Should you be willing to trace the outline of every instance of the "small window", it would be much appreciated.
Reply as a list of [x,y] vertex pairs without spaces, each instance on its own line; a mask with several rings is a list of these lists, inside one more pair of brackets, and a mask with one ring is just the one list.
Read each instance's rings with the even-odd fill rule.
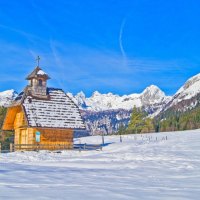
[[37,80],[39,81],[39,86],[42,86],[42,80],[41,79]]
[[32,81],[33,80],[29,80],[29,85],[32,86],[33,86]]

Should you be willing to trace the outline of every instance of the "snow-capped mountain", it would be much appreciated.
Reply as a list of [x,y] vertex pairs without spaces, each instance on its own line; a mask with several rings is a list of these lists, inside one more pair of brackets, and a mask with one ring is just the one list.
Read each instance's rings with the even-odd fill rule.
[[[66,93],[77,105],[80,109],[83,117],[85,121],[87,129],[89,130],[91,134],[95,134],[101,132],[102,130],[108,133],[115,132],[121,124],[127,125],[129,121],[131,113],[131,109],[135,106],[140,107],[148,113],[150,117],[160,116],[164,118],[167,111],[178,111],[183,112],[193,108],[200,105],[200,74],[197,74],[186,81],[186,82],[172,97],[166,96],[164,92],[154,85],[147,87],[143,92],[138,94],[136,93],[121,96],[116,94],[109,93],[105,94],[102,94],[97,91],[94,92],[91,97],[86,97],[82,91],[74,96],[70,93]],[[18,95],[14,90],[7,90],[9,91],[0,92],[0,106],[6,106],[10,104],[13,99]]]
[[199,93],[200,93],[200,73],[196,75],[187,80],[185,84],[179,89],[175,95],[176,96],[177,96],[179,100],[183,100],[190,99],[195,96]]
[[171,100],[171,96],[166,96],[164,92],[160,90],[157,86],[153,85],[147,87],[141,94],[134,93],[129,95],[125,95],[121,96],[114,94],[110,93],[106,94],[102,94],[97,91],[94,92],[91,97],[87,98],[83,92],[81,92],[74,96],[70,92],[68,94],[71,98],[78,106],[82,111],[82,115],[85,121],[87,129],[89,130],[91,134],[97,134],[103,131],[107,134],[108,133],[116,132],[121,124],[127,126],[130,119],[131,111],[134,106],[139,107],[146,111],[151,117],[160,112],[167,103]]
[[164,112],[170,109],[171,109],[179,111],[185,111],[193,108],[200,104],[200,73],[196,75],[187,80],[185,83],[176,93],[171,99],[163,108],[160,112]]
[[96,111],[96,112],[110,110],[115,110],[120,109],[131,110],[134,106],[139,107],[144,107],[151,106],[155,105],[156,109],[158,109],[158,105],[162,106],[162,104],[164,104],[170,100],[170,97],[165,95],[166,94],[162,91],[156,86],[152,85],[148,87],[140,94],[135,93],[133,94],[120,96],[115,94],[110,93],[106,94],[102,94],[97,91],[94,92],[91,97],[87,98],[83,92],[81,92],[74,96],[70,93],[68,93],[68,94],[79,107],[79,108],[83,110]]
[[[84,110],[84,118],[91,132],[97,132],[101,129],[102,125],[106,124],[107,128],[110,132],[116,131],[120,123],[127,125],[130,118],[131,110],[134,106],[143,108],[151,117],[161,116],[165,117],[165,113],[169,111],[175,111],[184,112],[197,106],[200,106],[200,74],[197,74],[186,81],[186,83],[171,97],[166,95],[156,86],[152,85],[146,88],[142,93],[138,94],[133,94],[121,96],[110,93],[106,94],[101,94],[98,92],[94,92],[92,96],[87,99],[82,91],[73,97],[70,93],[72,99],[76,102],[80,109]],[[120,116],[120,118],[117,117]]]
[[11,90],[7,90],[2,92],[0,92],[0,106],[8,106],[13,100],[13,99],[17,97],[17,92],[15,92],[12,88]]

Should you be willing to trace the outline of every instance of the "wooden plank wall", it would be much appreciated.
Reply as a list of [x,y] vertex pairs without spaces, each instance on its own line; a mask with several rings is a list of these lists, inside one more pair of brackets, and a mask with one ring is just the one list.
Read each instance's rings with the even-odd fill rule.
[[[54,145],[64,145],[69,149],[73,148],[73,130],[71,129],[40,129],[32,128],[28,128],[26,129],[16,129],[15,134],[15,144],[23,144],[24,139],[22,138],[24,134],[24,131],[26,131],[27,142],[28,146],[27,147],[30,151],[30,145],[42,144],[46,145],[46,148],[44,149],[51,150],[55,149]],[[36,131],[39,131],[41,134],[40,142],[38,143],[36,142],[35,135]],[[25,149],[26,149],[26,147],[22,147]],[[35,149],[35,145],[33,148]],[[22,133],[23,131],[23,135]]]
[[6,115],[2,129],[5,130],[14,130],[14,123],[16,114],[21,111],[21,106],[17,106],[15,107],[11,107],[7,109],[7,111]]
[[[73,129],[50,129],[32,128],[28,128],[25,120],[25,116],[23,111],[21,107],[20,106],[16,107],[9,108],[4,126],[5,129],[15,129],[15,137],[14,141],[16,145],[20,144],[24,144],[33,145],[38,144],[35,140],[35,134],[38,130],[41,134],[41,140],[39,144],[49,145],[49,148],[46,148],[51,150],[53,145],[64,145],[68,148],[72,148],[73,146]],[[30,149],[30,145],[28,148]]]
[[64,130],[58,129],[43,129],[41,130],[39,129],[37,130],[41,132],[41,140],[40,144],[61,145],[68,145],[68,148],[72,148],[73,146],[73,130],[69,129]]
[[[23,112],[21,108],[20,111],[19,109],[15,116],[14,125],[15,132],[14,141],[15,144],[19,144],[24,143],[26,137],[28,137],[28,131],[26,127],[27,127],[27,124],[26,124],[24,112]],[[23,135],[22,133],[23,130]],[[25,128],[22,128],[23,127]]]
[[16,129],[20,127],[26,126],[25,118],[24,113],[22,110],[21,111],[17,113],[15,118],[14,125],[14,129]]
[[15,145],[16,144],[20,144],[20,129],[15,129],[14,140]]
[[50,143],[48,142],[52,143],[69,142],[69,143],[73,142],[73,130],[68,129],[64,130],[58,129],[41,129],[43,130],[37,129],[42,133],[41,136],[41,143]]

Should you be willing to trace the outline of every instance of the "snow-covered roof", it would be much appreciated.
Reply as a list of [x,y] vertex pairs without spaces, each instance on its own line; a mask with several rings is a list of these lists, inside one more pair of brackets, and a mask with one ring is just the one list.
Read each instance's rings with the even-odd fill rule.
[[34,72],[30,72],[32,73],[28,75],[26,79],[29,80],[33,78],[42,77],[47,78],[45,79],[50,79],[50,78],[47,73],[44,72],[41,68],[37,66],[33,71]]
[[48,74],[43,71],[43,70],[39,70],[37,73],[37,75],[45,75]]
[[85,129],[85,126],[82,119],[78,108],[72,100],[60,89],[48,88],[48,92],[49,98],[44,100],[45,99],[41,99],[33,97],[27,94],[23,94],[24,97],[21,98],[22,102],[21,103],[24,109],[26,116],[28,124],[31,127],[54,128],[64,128],[81,129]]

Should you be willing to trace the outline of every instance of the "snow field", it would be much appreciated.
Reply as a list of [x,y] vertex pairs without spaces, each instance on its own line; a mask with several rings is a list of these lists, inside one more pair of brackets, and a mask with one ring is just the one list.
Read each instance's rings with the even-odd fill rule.
[[[150,199],[154,200],[159,199],[199,199],[200,191],[200,129],[194,131],[174,132],[154,134],[132,135],[122,136],[123,143],[120,143],[119,136],[105,136],[105,146],[102,151],[65,151],[59,153],[44,151],[38,152],[17,152],[5,154],[0,154],[0,199],[105,199]],[[101,143],[101,136],[92,136],[79,139],[75,139],[75,143],[80,143],[97,144]]]

